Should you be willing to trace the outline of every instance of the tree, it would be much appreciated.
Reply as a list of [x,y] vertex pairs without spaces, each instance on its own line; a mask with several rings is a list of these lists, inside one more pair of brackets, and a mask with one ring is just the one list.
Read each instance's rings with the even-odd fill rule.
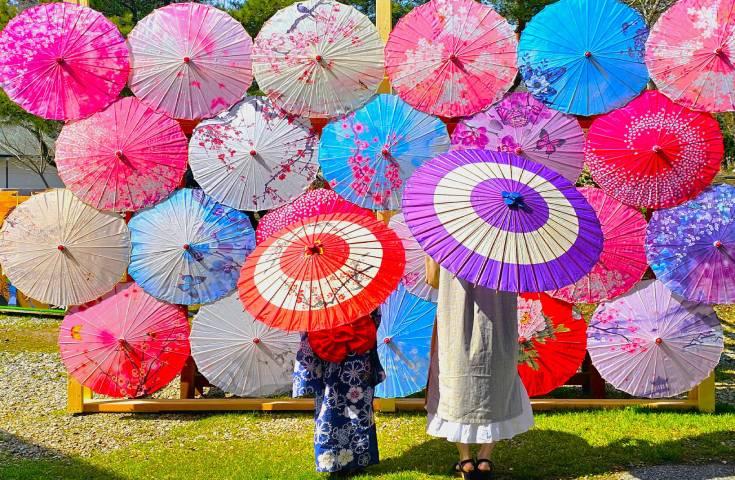
[[525,26],[531,18],[542,10],[546,6],[558,0],[496,0],[490,2],[494,7],[498,13],[504,17],[512,23],[516,25],[517,31],[522,31]]

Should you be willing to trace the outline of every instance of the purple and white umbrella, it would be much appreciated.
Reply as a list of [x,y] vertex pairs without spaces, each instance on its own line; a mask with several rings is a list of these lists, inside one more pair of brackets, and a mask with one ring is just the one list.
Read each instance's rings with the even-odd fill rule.
[[712,307],[701,303],[688,302],[674,295],[659,280],[648,280],[640,283],[630,292],[610,302],[601,304],[595,312],[588,327],[588,349],[593,363],[604,379],[616,388],[632,395],[653,398],[671,397],[687,391],[702,382],[718,364],[724,345],[722,328]]
[[426,277],[426,255],[420,245],[414,238],[405,222],[404,215],[400,213],[390,217],[389,226],[400,238],[404,248],[406,256],[406,264],[403,276],[401,282],[408,292],[411,294],[432,302],[437,302],[438,290],[425,281]]
[[414,237],[429,255],[443,267],[466,281],[489,288],[514,292],[539,292],[559,288],[573,283],[589,272],[599,259],[603,242],[601,227],[593,209],[571,182],[549,168],[513,154],[483,150],[460,150],[443,154],[427,162],[414,173],[407,183],[403,203],[404,217]]
[[648,226],[646,238],[646,253],[649,264],[658,278],[673,292],[691,301],[713,304],[735,303],[735,186],[719,185],[708,188],[696,198],[676,207],[655,212]]

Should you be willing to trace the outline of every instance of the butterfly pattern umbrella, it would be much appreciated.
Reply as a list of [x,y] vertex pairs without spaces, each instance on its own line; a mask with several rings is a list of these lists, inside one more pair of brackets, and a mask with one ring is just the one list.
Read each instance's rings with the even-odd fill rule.
[[617,0],[561,0],[546,7],[527,24],[522,33],[518,49],[519,69],[528,90],[531,94],[554,109],[573,114],[589,116],[604,113],[623,106],[638,95],[647,84],[648,74],[644,59],[645,42],[649,32],[643,17],[634,9]]
[[0,263],[6,276],[23,293],[43,303],[60,306],[79,304],[93,300],[108,292],[124,275],[130,259],[130,234],[124,221],[119,215],[101,212],[83,203],[67,189],[55,189],[31,197],[13,210],[0,228]]
[[345,114],[359,107],[372,97],[384,77],[383,44],[374,25],[366,16],[350,6],[328,0],[309,0],[293,4],[279,11],[264,24],[256,38],[253,53],[253,68],[258,85],[273,102],[292,114],[307,117],[325,118]]
[[363,207],[376,210],[395,210],[400,208],[402,194],[405,182],[415,169],[426,161],[447,150],[450,143],[445,124],[438,119],[414,109],[394,95],[379,95],[362,108],[345,117],[329,123],[323,130],[320,141],[319,158],[322,174],[336,192],[348,200]]
[[248,216],[244,213],[219,204],[199,190],[183,189],[177,191],[165,201],[152,208],[140,212],[133,216],[129,223],[132,245],[132,252],[129,272],[132,277],[145,291],[159,299],[172,303],[188,305],[213,302],[234,290],[241,265],[255,246],[254,233]]
[[30,113],[50,120],[66,120],[83,118],[106,107],[116,99],[126,84],[129,70],[128,51],[123,37],[115,25],[98,12],[85,7],[64,3],[49,3],[26,9],[10,20],[0,35],[0,85],[10,98]]
[[600,224],[591,206],[569,181],[544,166],[512,154],[482,150],[459,150],[440,155],[419,168],[409,180],[404,195],[404,216],[413,236],[430,256],[448,271],[469,282],[492,289],[515,292],[536,292],[560,288],[577,281],[590,270],[599,259],[603,241]]
[[316,149],[318,140],[308,120],[294,117],[273,106],[268,100],[255,97],[247,97],[230,110],[213,119],[203,121],[195,128],[189,150],[189,159],[194,178],[206,193],[221,203],[237,209],[251,211],[268,210],[282,205],[302,193],[317,175]]
[[436,302],[438,298],[438,289],[430,285],[425,281],[426,273],[426,255],[420,245],[414,238],[408,226],[405,221],[403,213],[399,213],[391,217],[389,222],[389,226],[398,236],[401,240],[403,245],[406,257],[406,264],[404,273],[401,282],[403,287],[411,294],[428,301]]
[[97,209],[119,211],[134,211],[154,204],[164,199],[179,185],[186,170],[188,141],[181,128],[175,120],[155,112],[134,97],[127,97],[119,100],[103,111],[83,120],[66,124],[56,142],[55,159],[59,175],[65,184],[76,196]]
[[720,163],[724,153],[723,140],[718,123],[711,115],[690,110],[685,107],[675,104],[659,92],[647,91],[623,108],[595,119],[589,130],[586,157],[586,162],[596,183],[617,200],[632,206],[655,209],[672,207],[694,197],[710,184],[720,169]]
[[685,301],[674,295],[659,281],[650,280],[639,283],[631,292],[611,302],[601,304],[595,312],[588,328],[588,350],[595,366],[605,380],[616,388],[632,395],[653,398],[671,397],[690,390],[707,378],[718,363],[723,349],[723,330],[712,307],[704,304]]
[[252,82],[251,60],[252,40],[240,23],[224,12],[208,5],[195,3],[178,3],[159,8],[138,22],[128,36],[128,42],[131,54],[131,73],[129,85],[134,94],[153,109],[177,119],[199,119],[213,116],[233,105],[243,97]]

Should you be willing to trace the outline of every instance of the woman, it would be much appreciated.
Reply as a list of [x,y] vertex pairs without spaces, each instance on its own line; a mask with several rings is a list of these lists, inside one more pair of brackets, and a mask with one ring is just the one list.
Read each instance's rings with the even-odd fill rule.
[[[529,398],[517,372],[517,295],[476,286],[457,278],[427,258],[427,283],[439,288],[437,316],[427,394],[428,434],[456,443],[460,458],[453,468],[462,478],[485,479],[493,478],[493,466],[491,455],[496,442],[527,431],[533,426],[533,417]],[[473,444],[480,445],[474,458],[470,449]]]

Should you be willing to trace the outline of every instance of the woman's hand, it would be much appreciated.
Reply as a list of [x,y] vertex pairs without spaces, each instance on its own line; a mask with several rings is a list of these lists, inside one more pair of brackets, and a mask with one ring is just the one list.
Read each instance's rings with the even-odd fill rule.
[[438,263],[428,256],[425,256],[425,282],[431,286],[435,288],[439,288],[439,281],[440,267]]

